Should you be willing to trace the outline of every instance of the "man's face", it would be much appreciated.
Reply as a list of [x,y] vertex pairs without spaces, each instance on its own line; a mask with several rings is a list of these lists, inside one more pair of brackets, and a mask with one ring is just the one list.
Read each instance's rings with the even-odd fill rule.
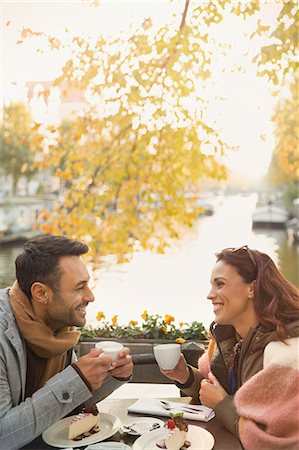
[[90,277],[86,265],[80,256],[65,256],[60,258],[58,265],[62,273],[59,285],[52,294],[47,306],[47,321],[52,329],[57,329],[63,326],[73,326],[82,327],[86,321],[86,308],[89,302],[94,302],[94,296],[88,284]]

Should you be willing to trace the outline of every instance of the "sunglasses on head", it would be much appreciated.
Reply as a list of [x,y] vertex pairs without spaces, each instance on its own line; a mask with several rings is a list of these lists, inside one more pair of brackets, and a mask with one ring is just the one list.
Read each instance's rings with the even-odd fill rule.
[[257,268],[257,264],[253,253],[250,248],[246,245],[243,246],[234,248],[228,248],[224,250],[229,251],[235,253],[242,251],[246,251],[249,257],[255,268]]

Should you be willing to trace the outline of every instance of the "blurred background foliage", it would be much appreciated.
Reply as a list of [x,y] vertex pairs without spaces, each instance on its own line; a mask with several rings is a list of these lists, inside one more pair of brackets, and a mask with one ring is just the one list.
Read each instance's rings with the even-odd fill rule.
[[[284,87],[287,93],[278,103],[274,117],[276,144],[268,175],[271,182],[277,185],[288,185],[288,202],[298,195],[298,3],[293,1],[284,1],[274,32],[259,18],[260,2],[211,1],[192,3],[188,0],[182,3],[182,11],[169,19],[168,24],[157,31],[150,18],[146,19],[130,38],[120,33],[117,37],[107,39],[99,35],[95,41],[81,36],[72,36],[65,42],[52,36],[23,27],[19,43],[29,38],[43,37],[53,50],[70,47],[72,55],[65,63],[58,78],[53,83],[65,92],[74,89],[84,92],[86,103],[84,114],[45,129],[39,122],[30,127],[30,115],[22,104],[11,105],[5,108],[2,130],[0,161],[16,183],[21,173],[29,177],[37,170],[47,170],[60,179],[64,190],[52,211],[45,211],[42,231],[70,235],[89,243],[95,265],[100,255],[114,254],[120,262],[126,260],[136,249],[148,249],[163,253],[170,239],[178,238],[185,227],[190,227],[198,217],[199,210],[196,202],[203,178],[226,179],[226,170],[220,158],[231,150],[222,137],[221,133],[207,117],[206,111],[209,100],[205,94],[205,82],[211,75],[211,60],[215,57],[214,48],[225,53],[225,44],[213,42],[209,29],[222,22],[224,12],[235,14],[245,21],[250,17],[256,17],[256,29],[252,36],[263,35],[267,43],[255,57],[258,74],[269,78],[276,94]],[[46,99],[49,92],[44,92]]]

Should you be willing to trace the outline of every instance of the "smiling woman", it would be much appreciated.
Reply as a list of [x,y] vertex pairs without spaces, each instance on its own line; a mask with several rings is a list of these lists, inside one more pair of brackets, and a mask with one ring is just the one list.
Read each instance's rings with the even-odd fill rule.
[[[276,425],[278,418],[266,417],[267,406],[265,401],[262,431],[259,423],[261,415],[253,413],[244,419],[242,414],[250,410],[255,412],[255,401],[260,411],[264,409],[257,397],[248,396],[247,392],[257,389],[261,380],[265,389],[272,379],[273,369],[268,369],[271,364],[264,355],[271,355],[270,347],[279,344],[279,354],[275,364],[289,360],[289,346],[298,349],[299,333],[299,290],[285,279],[267,254],[243,246],[238,248],[227,248],[216,254],[217,261],[212,272],[211,281],[212,287],[208,297],[214,305],[215,321],[211,328],[211,340],[208,350],[199,361],[199,370],[187,365],[182,357],[175,369],[161,372],[175,381],[177,386],[187,395],[192,395],[195,401],[200,400],[202,404],[214,409],[217,417],[230,431],[239,437],[239,424],[242,428],[241,439],[248,445],[252,438],[258,446],[253,448],[261,450],[275,443],[274,449],[293,448],[297,445],[297,434],[294,429],[294,423],[290,417],[284,430],[288,430],[283,437],[274,433],[280,429]],[[294,403],[294,397],[288,386],[285,386],[284,377],[275,377],[279,386],[275,391],[280,392],[284,402]],[[298,372],[291,370],[291,379],[298,382]],[[234,394],[239,391],[238,397],[237,412],[234,402]],[[268,420],[271,432],[266,431]],[[254,434],[249,440],[248,433]],[[297,398],[295,407],[299,407]],[[280,367],[274,370],[285,370]]]
[[[259,322],[256,316],[254,302],[254,291],[256,268],[253,264],[250,256],[252,251],[245,247],[226,251],[239,252],[243,253],[247,251],[248,261],[245,260],[246,268],[246,277],[244,282],[244,277],[240,275],[240,267],[237,271],[235,266],[228,263],[220,257],[213,270],[211,279],[212,281],[212,288],[207,298],[212,301],[216,324],[230,324],[234,327],[239,336],[246,336],[250,327],[255,328]],[[250,276],[250,271],[247,265],[252,266],[252,275]]]

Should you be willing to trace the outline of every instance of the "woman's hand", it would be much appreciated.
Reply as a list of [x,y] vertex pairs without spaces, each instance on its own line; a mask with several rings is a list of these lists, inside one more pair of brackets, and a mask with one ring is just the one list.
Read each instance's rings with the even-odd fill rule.
[[130,354],[130,348],[126,347],[118,353],[118,358],[114,361],[112,362],[111,367],[110,374],[115,377],[118,378],[124,378],[124,379],[128,378],[132,375],[134,366],[133,363],[132,358]]
[[199,397],[202,404],[206,406],[211,408],[215,408],[228,394],[223,388],[220,384],[215,376],[209,371],[208,378],[201,381],[201,387],[199,393]]
[[185,384],[188,380],[190,375],[185,358],[184,357],[182,353],[179,360],[179,361],[177,365],[174,369],[170,370],[165,370],[160,367],[159,368],[161,373],[167,377],[178,382],[182,384]]

